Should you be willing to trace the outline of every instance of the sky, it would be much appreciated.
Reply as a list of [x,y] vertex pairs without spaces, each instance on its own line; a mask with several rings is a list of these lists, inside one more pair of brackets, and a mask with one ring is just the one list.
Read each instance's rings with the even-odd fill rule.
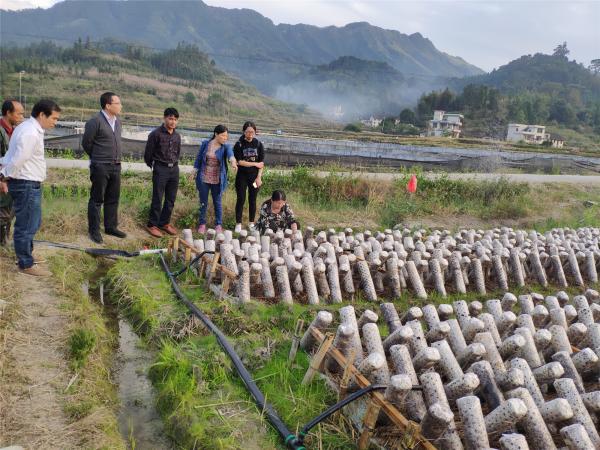
[[[600,0],[498,0],[492,1],[480,0],[314,0],[203,0],[209,5],[230,8],[247,8],[256,10],[276,23],[304,23],[319,26],[339,26],[358,21],[365,21],[382,28],[396,30],[406,34],[419,33],[430,39],[438,49],[452,55],[462,57],[468,62],[488,71],[526,54],[551,53],[558,44],[566,41],[571,52],[569,58],[588,65],[590,60],[600,58]],[[19,9],[37,7],[48,8],[58,0],[0,0],[0,9]]]

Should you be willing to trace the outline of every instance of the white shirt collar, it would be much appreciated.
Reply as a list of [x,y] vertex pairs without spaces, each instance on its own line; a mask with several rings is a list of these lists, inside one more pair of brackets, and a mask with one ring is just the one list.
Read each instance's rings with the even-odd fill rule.
[[33,123],[35,128],[36,128],[42,135],[45,131],[38,121],[35,117],[30,117],[30,119]]
[[107,112],[106,114],[105,110],[101,110],[102,113],[109,122],[112,123],[116,122],[116,116],[112,116],[112,118]]

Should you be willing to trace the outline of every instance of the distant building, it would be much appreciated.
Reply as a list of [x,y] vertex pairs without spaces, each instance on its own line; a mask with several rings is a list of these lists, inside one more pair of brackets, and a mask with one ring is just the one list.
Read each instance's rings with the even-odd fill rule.
[[333,108],[332,114],[334,118],[334,119],[338,120],[343,118],[345,114],[341,105],[338,105]]
[[381,126],[383,119],[377,119],[372,116],[368,119],[363,119],[359,121],[364,125],[368,127],[375,128]]
[[563,137],[559,135],[555,134],[551,134],[549,140],[550,143],[553,148],[563,148],[565,141]]
[[450,113],[440,110],[434,110],[433,120],[428,121],[428,128],[425,136],[438,137],[446,136],[454,138],[460,137],[461,130],[463,123],[464,115],[457,113]]
[[545,130],[545,126],[539,125],[528,125],[524,124],[510,123],[508,126],[507,138],[505,139],[510,142],[523,142],[533,144],[540,144],[550,140],[550,135]]

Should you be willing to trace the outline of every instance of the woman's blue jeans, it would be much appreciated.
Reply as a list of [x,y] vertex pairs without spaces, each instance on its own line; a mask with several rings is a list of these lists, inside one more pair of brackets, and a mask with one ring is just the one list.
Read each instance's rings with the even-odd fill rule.
[[199,225],[206,224],[206,215],[208,203],[208,195],[211,194],[215,211],[215,225],[222,225],[222,193],[220,184],[208,184],[200,181],[196,184],[199,191],[200,202],[199,221]]

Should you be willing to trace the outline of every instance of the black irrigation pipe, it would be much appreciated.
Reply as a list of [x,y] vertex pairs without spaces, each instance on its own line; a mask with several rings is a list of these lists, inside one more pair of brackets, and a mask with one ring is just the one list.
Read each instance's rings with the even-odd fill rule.
[[93,248],[85,248],[73,245],[42,240],[34,240],[33,243],[40,244],[58,248],[80,251],[87,253],[93,256],[106,257],[118,256],[123,257],[135,257],[150,254],[161,253],[165,251],[165,249],[157,249],[141,250],[133,252],[117,249]]
[[251,394],[260,410],[264,411],[269,421],[284,440],[288,447],[295,450],[306,450],[301,440],[289,430],[272,406],[266,402],[264,395],[259,389],[238,355],[218,327],[194,304],[189,300],[181,290],[173,275],[170,271],[162,253],[160,253],[161,264],[171,283],[173,289],[176,295],[190,310],[193,314],[201,320],[210,331],[214,334],[222,348],[228,355],[232,361],[239,375],[242,379],[247,389]]
[[[231,359],[246,387],[253,397],[258,407],[267,414],[268,419],[283,439],[289,448],[297,450],[307,450],[304,446],[304,438],[312,428],[348,404],[373,391],[386,389],[386,385],[370,385],[355,392],[328,408],[303,427],[297,436],[290,431],[274,409],[271,404],[267,403],[263,393],[259,389],[253,380],[251,375],[243,364],[239,356],[217,326],[193,303],[189,300],[181,290],[175,278],[183,273],[191,267],[206,253],[215,253],[211,251],[206,251],[195,257],[192,261],[177,272],[171,272],[165,260],[163,253],[159,253],[161,264],[170,281],[176,295],[190,310],[194,315],[200,319],[215,336],[223,349]],[[423,390],[421,385],[413,385],[412,390]]]
[[371,392],[377,390],[382,390],[388,387],[384,385],[370,385],[349,395],[339,402],[328,408],[310,422],[304,426],[298,435],[299,440],[302,442],[304,438],[312,428],[346,405]]
[[183,268],[176,272],[170,273],[172,274],[174,278],[176,278],[182,274],[190,268],[195,264],[206,254],[213,254],[216,252],[206,250],[204,251],[193,258],[188,265],[184,266]]

